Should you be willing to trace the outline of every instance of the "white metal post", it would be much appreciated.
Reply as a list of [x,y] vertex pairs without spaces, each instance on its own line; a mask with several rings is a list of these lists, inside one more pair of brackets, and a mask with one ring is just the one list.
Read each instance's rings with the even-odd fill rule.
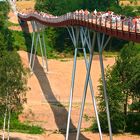
[[42,65],[44,69],[44,56],[42,44],[41,39],[42,25],[40,23],[36,23],[38,33],[39,39],[39,44],[42,57]]
[[74,85],[75,79],[76,67],[77,55],[78,47],[77,49],[78,45],[79,33],[79,27],[75,27],[76,33],[74,33],[74,27],[71,27],[71,32],[68,27],[67,29],[68,31],[74,46],[75,50],[74,56],[74,60],[72,74],[71,88],[70,91],[69,105],[68,116],[67,125],[66,136],[66,140],[68,140],[69,136],[70,122],[71,115],[72,105],[73,97]]
[[44,31],[42,37],[44,47],[44,51],[45,59],[45,67],[44,67],[47,71],[48,73],[48,61],[46,51],[46,43],[45,42]]
[[32,62],[33,50],[34,46],[35,36],[35,29],[34,25],[35,27],[34,23],[35,25],[34,21],[31,21],[32,29],[33,29],[32,38],[32,42],[30,55],[29,62],[29,66],[32,72],[32,66],[31,68]]
[[[41,24],[37,22],[33,21],[31,23],[33,30],[33,35],[32,40],[31,51],[29,65],[33,73],[34,61],[35,61],[35,57],[37,50],[38,42],[39,44],[42,57],[42,62],[43,68],[46,68],[48,72],[47,56],[46,53],[46,46],[45,42],[44,35],[42,32],[42,40],[41,37],[41,33],[42,31],[43,33],[44,25]],[[33,53],[35,38],[36,38],[35,50],[34,55],[34,59],[33,57]],[[42,44],[43,42],[43,46]]]
[[[89,78],[89,83],[92,99],[94,109],[97,122],[99,132],[100,140],[104,139],[102,138],[102,134],[99,118],[97,108],[95,97],[94,92],[92,80],[90,75]],[[85,47],[86,41],[87,40],[86,35],[85,35],[87,30],[85,28],[85,32],[82,26],[81,28],[81,32],[80,32],[82,44],[84,55],[85,62],[87,71],[88,71],[89,63],[87,59],[86,51]],[[88,34],[88,39],[90,37]],[[92,43],[90,43],[86,45],[90,46],[88,45]],[[88,33],[89,35],[89,32]]]
[[92,46],[90,48],[90,53],[89,64],[86,76],[86,79],[84,89],[82,101],[80,113],[78,124],[77,133],[76,140],[80,140],[79,139],[80,130],[81,126],[83,113],[84,109],[84,105],[85,103],[87,90],[89,79],[91,67],[93,56],[94,48],[96,37],[96,32],[94,32],[94,34],[92,42]]
[[42,63],[43,69],[45,67],[44,62],[44,55],[42,45],[41,39],[40,32],[38,33],[39,39],[40,49],[42,57]]
[[111,126],[110,115],[108,101],[107,93],[106,88],[105,74],[104,70],[104,66],[103,62],[102,53],[103,49],[105,48],[108,43],[110,39],[110,36],[108,39],[105,44],[104,46],[104,37],[105,39],[104,35],[105,36],[103,33],[102,42],[101,41],[101,36],[99,32],[97,35],[98,46],[99,52],[100,63],[101,71],[101,72],[103,84],[104,96],[105,100],[106,108],[107,117],[109,130],[110,140],[112,140],[113,139],[112,134],[112,130]]
[[33,71],[35,60],[37,48],[39,39],[39,36],[37,35],[35,47],[35,50],[33,59],[32,66],[31,65],[32,71]]

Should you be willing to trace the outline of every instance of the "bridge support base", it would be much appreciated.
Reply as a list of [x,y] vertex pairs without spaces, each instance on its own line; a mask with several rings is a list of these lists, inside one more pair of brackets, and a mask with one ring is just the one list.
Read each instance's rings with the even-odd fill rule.
[[[108,124],[109,128],[110,140],[112,140],[112,135],[109,110],[108,104],[108,100],[106,90],[105,78],[104,73],[104,68],[102,56],[102,52],[108,43],[110,39],[110,36],[104,44],[105,38],[105,34],[102,35],[102,40],[100,40],[101,36],[100,33],[93,32],[90,32],[90,30],[84,27],[69,27],[71,28],[67,28],[67,29],[69,33],[75,49],[74,61],[72,75],[71,88],[70,92],[69,105],[68,118],[67,123],[66,140],[70,139],[69,138],[69,134],[71,113],[72,107],[73,97],[74,85],[76,69],[77,53],[78,50],[81,49],[83,50],[84,57],[87,73],[86,72],[86,77],[83,94],[81,105],[80,113],[79,115],[79,119],[78,123],[77,130],[76,140],[79,140],[81,126],[85,103],[87,91],[88,83],[89,83],[92,99],[94,109],[97,123],[99,132],[99,136],[100,140],[104,139],[103,138],[100,123],[97,108],[94,92],[93,85],[90,74],[93,57],[95,44],[97,37],[97,42],[99,50],[100,64],[103,82],[104,92],[105,104],[106,102]],[[86,53],[86,48],[84,47],[87,47],[89,51],[90,56],[88,61]],[[79,47],[81,42],[82,46],[80,49]]]
[[[29,66],[31,70],[32,73],[33,71],[35,60],[36,54],[38,46],[38,42],[39,44],[42,58],[42,64],[44,69],[48,72],[48,64],[46,52],[46,47],[44,33],[43,31],[45,27],[37,22],[33,21],[31,21],[32,29],[33,27],[32,42],[30,55],[29,62]],[[33,56],[33,52],[34,50],[34,54]]]

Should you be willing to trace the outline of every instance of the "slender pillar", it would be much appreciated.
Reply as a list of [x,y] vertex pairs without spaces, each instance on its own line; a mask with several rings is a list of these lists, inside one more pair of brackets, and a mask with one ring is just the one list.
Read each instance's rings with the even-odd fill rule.
[[29,66],[31,70],[32,71],[33,71],[32,66],[31,68],[32,62],[33,51],[34,47],[35,35],[34,22],[35,21],[31,21],[31,24],[33,29],[32,38],[32,42],[30,55],[29,62]]
[[45,67],[44,62],[44,55],[42,45],[41,39],[40,32],[38,33],[39,39],[40,49],[42,57],[42,63],[43,69]]
[[74,46],[75,50],[74,56],[74,60],[72,74],[71,88],[70,91],[69,106],[68,116],[67,125],[66,136],[66,140],[68,140],[69,136],[70,123],[71,115],[72,106],[73,98],[74,85],[75,79],[76,67],[77,55],[78,47],[77,49],[78,45],[79,33],[79,27],[75,27],[75,33],[74,31],[74,27],[71,27],[71,32],[69,28],[67,28],[68,31]]
[[44,33],[43,31],[42,39],[44,47],[44,53],[45,57],[44,55],[45,59],[45,67],[44,67],[47,71],[47,73],[49,69],[48,68],[48,61],[46,51],[46,45],[45,40]]
[[74,62],[73,65],[72,77],[71,86],[70,92],[69,105],[68,117],[67,124],[66,136],[66,140],[68,140],[69,135],[70,123],[71,116],[72,104],[73,97],[74,85],[75,77],[76,67],[77,53],[77,48],[75,48]]
[[93,56],[95,41],[96,37],[96,33],[94,31],[93,41],[92,42],[92,46],[90,46],[90,56],[88,70],[87,71],[85,84],[84,89],[82,101],[80,113],[79,119],[78,123],[77,132],[76,140],[79,140],[80,129],[81,127],[82,120],[84,108],[86,97],[87,89],[89,80],[91,67]]
[[107,93],[106,88],[105,74],[104,70],[104,66],[103,62],[102,53],[103,49],[105,48],[108,43],[110,39],[110,36],[104,45],[104,36],[105,36],[103,33],[102,42],[101,44],[101,36],[99,32],[97,35],[98,46],[99,52],[100,63],[101,71],[101,72],[103,84],[104,96],[105,100],[106,108],[107,117],[109,130],[110,140],[111,140],[113,139],[112,134],[112,130],[111,126],[110,115],[108,101]]
[[[92,80],[90,75],[89,78],[89,83],[92,99],[94,109],[97,122],[99,133],[100,140],[104,139],[102,138],[102,134],[99,118],[97,108],[95,97],[94,92]],[[87,39],[86,36],[87,38],[86,34],[87,30],[85,28],[85,32],[82,26],[81,28],[81,32],[80,32],[82,44],[84,55],[85,62],[86,66],[86,70],[88,71],[89,63],[87,59],[86,51],[85,47]],[[89,31],[88,33],[88,37],[91,37],[89,35]],[[88,41],[87,44],[89,47],[89,44],[91,44],[90,42],[88,45]]]
[[[43,68],[47,69],[48,72],[48,65],[47,61],[46,48],[45,40],[43,30],[43,29],[46,27],[37,22],[33,21],[31,23],[33,30],[32,42],[31,49],[29,64],[31,70],[33,73],[33,70],[35,58],[36,53],[38,44],[39,43],[41,53],[42,57],[42,62]],[[34,58],[33,55],[33,49],[34,51]],[[41,36],[41,32],[42,34],[42,39]],[[34,47],[35,45],[35,49]]]
[[38,44],[39,38],[39,36],[37,35],[35,47],[34,55],[32,64],[31,69],[32,67],[32,71],[34,66],[36,54]]

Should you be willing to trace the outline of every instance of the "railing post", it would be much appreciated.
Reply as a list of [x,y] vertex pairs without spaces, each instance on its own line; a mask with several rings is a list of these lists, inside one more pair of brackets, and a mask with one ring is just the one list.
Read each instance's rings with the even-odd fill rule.
[[97,28],[97,14],[96,16],[96,30]]
[[84,21],[84,12],[83,10],[82,17],[82,21]]
[[87,26],[91,25],[90,24],[89,19],[90,19],[89,14],[90,16],[89,12],[87,16],[88,17],[87,22]]
[[118,22],[116,18],[116,30],[118,30]]
[[122,33],[123,31],[123,27],[124,21],[122,19]]
[[86,25],[86,15],[84,11],[84,25]]
[[78,12],[78,23],[80,19],[79,14],[79,10]]
[[92,13],[92,26],[94,22],[94,15]]
[[101,22],[102,18],[100,17],[99,21],[100,19],[100,28],[101,26]]
[[72,26],[74,22],[74,12],[72,12]]
[[107,20],[106,16],[105,19],[105,27],[106,29]]
[[110,17],[110,29],[112,29],[112,19]]
[[94,15],[92,13],[92,26],[93,28],[95,24],[94,23]]
[[86,13],[84,11],[84,20],[86,23]]
[[128,21],[128,31],[130,34],[130,21]]
[[135,21],[135,34],[137,34],[137,21]]

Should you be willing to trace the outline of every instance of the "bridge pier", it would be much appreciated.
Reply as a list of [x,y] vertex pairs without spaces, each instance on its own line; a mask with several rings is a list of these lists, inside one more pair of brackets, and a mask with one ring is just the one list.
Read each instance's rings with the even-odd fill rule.
[[[92,41],[91,43],[91,38],[89,34],[89,30],[88,32],[87,38],[88,42],[87,40],[89,51],[89,55],[90,53],[89,59],[89,63],[86,63],[86,68],[87,72],[86,77],[84,88],[83,94],[81,107],[80,112],[78,124],[77,131],[76,140],[79,140],[80,131],[81,127],[82,120],[84,109],[86,97],[88,84],[89,82],[89,78],[90,80],[90,89],[94,99],[94,93],[93,90],[91,86],[92,86],[91,83],[90,74],[92,62],[93,59],[94,49],[96,38],[96,32],[93,32],[93,36]],[[100,138],[102,139],[102,134],[99,136],[101,136]],[[95,105],[96,106],[95,102],[93,102]],[[85,61],[87,62],[86,58]],[[97,114],[96,118],[98,116]],[[94,101],[96,100],[92,100]],[[96,107],[95,108],[96,110]]]
[[[93,38],[92,43],[91,45],[91,41],[90,37],[91,38],[90,34],[90,30],[86,28],[85,28],[85,32],[83,27],[81,27],[81,28],[81,35],[80,33],[81,37],[82,47],[83,49],[84,57],[87,73],[88,71],[89,65],[90,63],[87,58],[86,51],[85,47],[87,43],[87,45],[90,53],[91,53],[91,47],[93,47],[93,52],[94,54],[94,49],[96,41],[96,34],[98,33],[94,32],[93,33]],[[97,123],[98,127],[99,134],[100,138],[100,140],[102,140],[102,133],[100,123],[97,109],[97,105],[96,103],[94,91],[93,87],[93,83],[90,74],[89,76],[89,83],[91,94],[93,105],[95,113]],[[81,103],[85,104],[84,102]]]
[[[44,35],[44,30],[45,26],[35,21],[31,21],[32,29],[33,29],[32,42],[30,55],[29,62],[29,66],[32,73],[33,71],[35,60],[36,54],[38,46],[38,42],[40,47],[42,58],[42,65],[44,69],[48,72],[48,64],[46,51],[46,47]],[[33,52],[34,50],[34,54],[33,56]]]
[[[74,54],[74,59],[73,66],[72,75],[71,86],[70,90],[69,105],[68,116],[67,123],[66,136],[66,140],[68,140],[69,136],[70,123],[71,115],[72,106],[73,98],[74,84],[75,80],[76,66],[77,58],[78,44],[80,31],[79,27],[70,27],[68,28],[67,26],[67,29],[69,33],[71,39],[73,43],[75,49]],[[74,30],[75,28],[75,32]]]
[[[72,109],[73,97],[73,93],[74,91],[76,71],[77,57],[78,50],[81,49],[83,50],[84,57],[86,69],[86,77],[83,94],[80,111],[78,124],[77,129],[76,140],[79,140],[82,121],[85,104],[86,97],[88,84],[89,84],[91,93],[92,101],[95,113],[97,123],[98,127],[99,135],[100,140],[103,140],[102,132],[99,119],[98,113],[97,106],[94,93],[93,84],[90,74],[92,63],[94,53],[94,49],[96,44],[98,45],[99,55],[100,61],[100,65],[103,83],[104,97],[106,105],[106,109],[108,124],[109,130],[110,140],[112,140],[112,134],[110,118],[110,117],[107,94],[106,89],[106,85],[104,72],[104,68],[102,54],[103,50],[106,46],[110,40],[110,35],[106,41],[105,40],[105,35],[104,33],[101,37],[101,33],[91,30],[86,27],[78,26],[73,26],[69,27],[66,27],[70,36],[71,39],[74,46],[74,57],[72,73],[71,86],[70,90],[69,103],[68,116],[67,121],[66,138],[64,139],[68,140],[69,139],[70,127],[71,113]],[[41,52],[42,58],[42,62],[43,68],[47,70],[48,71],[47,57],[46,53],[46,49],[45,40],[43,32],[45,26],[35,21],[31,21],[32,26],[33,30],[32,41],[30,58],[29,63],[32,73],[33,71],[35,60],[38,44],[39,44]],[[89,61],[87,58],[86,46],[88,48],[89,52]],[[33,56],[33,52],[34,50],[34,54]],[[97,44],[96,42],[97,39]]]
[[[76,69],[77,51],[80,49],[84,50],[83,51],[85,63],[87,73],[86,75],[86,79],[84,89],[81,106],[79,118],[77,130],[76,140],[79,140],[79,137],[81,126],[83,114],[85,103],[87,91],[88,84],[89,82],[90,88],[92,99],[94,109],[97,122],[99,133],[100,140],[102,140],[102,133],[99,119],[96,102],[94,93],[93,84],[91,78],[90,73],[92,62],[94,51],[95,44],[96,40],[96,37],[97,33],[93,31],[90,34],[90,30],[88,28],[82,27],[70,27],[70,29],[67,26],[67,29],[71,38],[72,41],[75,48],[74,62],[73,66],[72,77],[70,93],[69,105],[68,118],[67,123],[66,140],[68,140],[69,136],[70,122],[71,115],[72,105],[73,98],[74,84]],[[88,47],[88,48],[90,55],[89,61],[88,61],[86,53],[86,48],[84,47]],[[80,42],[82,46],[83,47],[79,48],[80,44]],[[71,29],[71,31],[69,30]]]
[[108,122],[109,132],[110,140],[114,139],[113,138],[112,135],[112,131],[110,117],[109,109],[108,100],[106,88],[106,84],[105,77],[104,67],[102,53],[104,49],[107,45],[110,40],[111,36],[110,38],[110,35],[105,43],[105,34],[102,35],[102,37],[101,37],[101,33],[98,32],[97,35],[97,40],[99,53],[100,63],[101,72],[103,85],[104,96],[106,107],[107,118]]

